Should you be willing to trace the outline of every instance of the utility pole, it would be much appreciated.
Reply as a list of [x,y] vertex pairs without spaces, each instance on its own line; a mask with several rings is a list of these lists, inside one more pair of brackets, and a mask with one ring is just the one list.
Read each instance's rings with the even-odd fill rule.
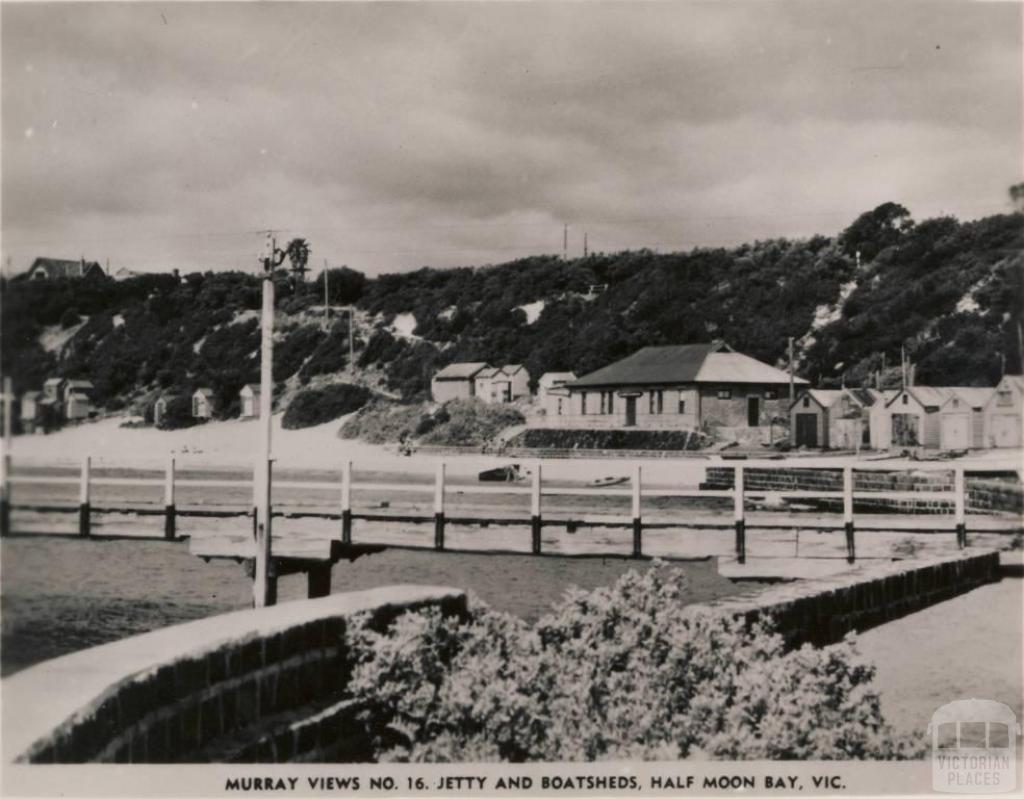
[[348,306],[349,316],[348,336],[349,348],[349,353],[348,370],[350,376],[354,374],[354,334],[353,330],[354,326],[354,307],[351,305]]
[[567,260],[568,231],[568,225],[569,224],[565,223],[563,229],[563,261]]
[[788,337],[789,393],[789,400],[791,407],[795,399],[795,388],[794,365],[794,341],[793,337]]
[[263,272],[261,322],[260,405],[259,411],[260,427],[260,445],[254,470],[254,484],[255,488],[254,529],[256,549],[253,590],[254,606],[258,608],[276,604],[276,577],[270,574],[272,552],[271,495],[272,463],[271,457],[272,405],[273,382],[272,377],[274,310],[274,269],[283,262],[284,253],[277,249],[274,237],[268,231],[266,249],[262,262]]
[[588,234],[585,230],[584,234],[583,249],[583,253],[585,259],[588,255]]
[[1018,344],[1018,352],[1020,373],[1024,373],[1024,325],[1018,320],[1017,330]]
[[901,343],[901,390],[907,388],[908,377],[907,370],[907,362],[905,345]]
[[325,309],[325,318],[327,327],[329,330],[330,305],[329,307],[328,263],[326,257],[324,260],[324,287]]

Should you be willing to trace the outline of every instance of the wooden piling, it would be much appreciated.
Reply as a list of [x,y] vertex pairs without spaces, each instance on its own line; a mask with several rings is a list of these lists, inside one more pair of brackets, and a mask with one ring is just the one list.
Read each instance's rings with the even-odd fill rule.
[[352,473],[352,461],[346,460],[343,466],[341,493],[341,539],[343,544],[351,544],[352,540],[352,522],[351,499]]
[[164,539],[173,541],[176,537],[175,483],[175,461],[174,457],[169,457],[167,462],[165,474],[165,494],[164,498],[165,508],[165,516]]
[[642,527],[641,504],[641,488],[642,470],[640,464],[635,464],[632,483],[632,519],[633,541],[632,557],[637,558],[642,557]]
[[80,483],[79,506],[79,535],[82,537],[89,537],[91,533],[90,506],[90,488],[91,458],[88,456],[84,456],[81,463]]
[[312,566],[307,573],[307,596],[311,599],[327,596],[331,593],[331,581],[332,565],[330,562]]
[[745,519],[744,496],[744,466],[737,464],[734,468],[734,505],[735,527],[735,545],[737,562],[741,564],[745,563]]
[[954,469],[954,502],[956,533],[958,548],[962,549],[967,546],[967,538],[965,517],[967,497],[965,475],[963,466],[959,466]]
[[534,464],[531,490],[531,550],[534,555],[541,554],[542,545],[541,540],[542,525],[541,510],[541,463],[538,459]]
[[853,467],[848,465],[843,468],[843,508],[847,553],[847,559],[850,564],[856,560],[853,506]]
[[445,476],[445,465],[443,461],[437,464],[435,479],[434,513],[435,521],[435,531],[434,546],[435,550],[440,551],[444,549],[445,516],[444,511]]

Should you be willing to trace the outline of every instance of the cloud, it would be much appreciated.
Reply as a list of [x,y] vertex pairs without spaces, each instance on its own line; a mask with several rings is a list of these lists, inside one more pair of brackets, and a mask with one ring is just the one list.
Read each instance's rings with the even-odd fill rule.
[[1021,8],[1016,4],[880,4],[870,7],[833,3],[512,3],[444,4],[326,3],[13,4],[3,6],[3,250],[23,265],[42,250],[159,267],[230,267],[249,262],[260,242],[253,231],[267,225],[310,238],[317,256],[372,271],[493,261],[560,248],[562,222],[571,223],[574,244],[587,228],[596,247],[691,246],[769,236],[835,232],[872,204],[891,199],[976,216],[998,209],[1021,166]]

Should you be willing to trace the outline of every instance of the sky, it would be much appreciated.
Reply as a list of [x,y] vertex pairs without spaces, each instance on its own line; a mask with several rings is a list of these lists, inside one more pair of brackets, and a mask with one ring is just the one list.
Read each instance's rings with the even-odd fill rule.
[[585,235],[591,252],[631,249],[684,250],[782,236],[835,235],[864,211],[891,200],[906,205],[918,220],[947,213],[965,220],[1010,210],[1007,187],[1022,180],[1022,5],[1017,3],[869,2],[726,2],[231,3],[2,3],[1,249],[5,274],[23,271],[37,255],[85,259],[137,271],[256,268],[266,228],[310,241],[312,267],[347,265],[371,274],[420,268],[500,263],[533,254],[561,254],[567,224],[569,256],[582,255]]

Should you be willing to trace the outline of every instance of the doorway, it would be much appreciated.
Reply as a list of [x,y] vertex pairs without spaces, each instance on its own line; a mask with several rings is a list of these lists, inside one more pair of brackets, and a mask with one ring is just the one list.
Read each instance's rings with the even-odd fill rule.
[[633,396],[625,397],[625,426],[629,427],[636,426],[636,408],[637,398]]
[[759,427],[760,411],[760,397],[748,397],[748,427]]

